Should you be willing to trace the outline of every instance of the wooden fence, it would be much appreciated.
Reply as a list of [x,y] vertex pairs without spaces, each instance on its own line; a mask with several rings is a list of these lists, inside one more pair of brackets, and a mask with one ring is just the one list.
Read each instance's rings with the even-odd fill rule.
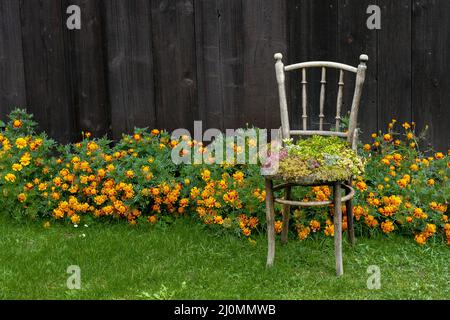
[[[444,0],[98,0],[0,0],[0,114],[2,118],[15,106],[27,106],[49,135],[61,141],[75,141],[83,130],[89,130],[97,136],[107,134],[114,139],[136,127],[193,128],[193,120],[204,120],[203,128],[238,128],[247,124],[274,129],[280,125],[273,56],[274,52],[282,52],[286,63],[310,60],[332,60],[357,65],[359,53],[367,53],[370,58],[360,120],[365,136],[384,127],[393,118],[403,121],[415,120],[420,129],[428,123],[430,140],[438,150],[450,147],[450,1]],[[299,78],[295,75],[290,78],[289,98],[291,117],[300,124]],[[66,27],[67,7],[73,3],[81,8],[81,30],[70,30]],[[368,6],[373,4],[381,7],[381,30],[369,30],[366,25]],[[326,102],[333,103],[335,91],[329,91]],[[318,84],[318,77],[310,79]],[[310,114],[316,113],[310,105]],[[318,92],[316,85],[312,90]]]

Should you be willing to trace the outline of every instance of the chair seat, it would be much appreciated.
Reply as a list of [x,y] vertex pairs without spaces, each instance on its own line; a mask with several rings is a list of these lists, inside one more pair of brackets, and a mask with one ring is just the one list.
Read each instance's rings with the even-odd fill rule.
[[[276,174],[272,175],[266,175],[265,177],[272,180],[295,184],[305,186],[309,186],[330,185],[334,183],[334,182],[338,182],[338,180],[324,180],[319,178],[314,175],[300,176],[292,176],[292,177],[280,175],[281,174]],[[340,179],[339,181],[347,181],[352,178],[351,177],[350,175],[349,177],[344,179]]]
[[281,180],[289,182],[293,182],[304,185],[316,185],[350,180],[351,177],[362,172],[364,166],[362,160],[349,146],[347,142],[337,137],[333,137],[311,136],[313,137],[299,140],[295,145],[292,141],[287,141],[285,145],[279,151],[271,153],[267,161],[262,169],[262,174],[268,178],[274,180]]

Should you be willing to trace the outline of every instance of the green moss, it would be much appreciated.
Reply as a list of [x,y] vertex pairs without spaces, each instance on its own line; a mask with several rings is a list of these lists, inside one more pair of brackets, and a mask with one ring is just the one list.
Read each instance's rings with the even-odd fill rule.
[[355,175],[360,174],[364,171],[364,166],[361,158],[348,146],[347,142],[337,137],[314,136],[307,139],[303,139],[294,144],[292,140],[285,141],[285,149],[287,152],[287,156],[281,157],[278,174],[285,179],[303,179],[308,178],[308,180],[317,181],[327,181],[346,180]]

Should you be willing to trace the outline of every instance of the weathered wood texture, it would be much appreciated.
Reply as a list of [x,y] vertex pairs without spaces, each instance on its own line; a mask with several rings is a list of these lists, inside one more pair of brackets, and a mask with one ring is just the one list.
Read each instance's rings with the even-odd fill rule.
[[[310,60],[331,60],[357,66],[359,54],[364,53],[370,57],[359,119],[363,140],[376,130],[383,129],[393,117],[400,122],[415,120],[420,130],[428,123],[430,140],[436,149],[450,149],[450,130],[447,122],[450,117],[449,49],[450,45],[449,0],[136,0],[47,0],[37,1],[1,0],[0,5],[0,115],[2,119],[14,106],[24,106],[34,113],[43,130],[61,141],[72,141],[78,139],[82,130],[92,131],[95,136],[108,135],[114,139],[136,127],[192,128],[194,120],[204,120],[203,128],[238,128],[247,124],[269,128],[279,128],[278,95],[273,68],[273,53],[282,52],[285,65]],[[324,104],[323,128],[336,123],[335,115],[339,77],[338,70],[326,70],[326,90],[321,97],[321,69],[307,72],[308,97],[306,107],[308,130],[320,129],[320,102]],[[301,72],[291,72],[286,80],[288,108],[292,129],[301,129],[302,122]],[[67,7],[70,3],[81,7],[82,30],[66,29]],[[355,79],[350,73],[345,73],[342,99],[342,116],[349,111]],[[370,30],[366,27],[367,7],[373,4],[381,6],[381,30]]]

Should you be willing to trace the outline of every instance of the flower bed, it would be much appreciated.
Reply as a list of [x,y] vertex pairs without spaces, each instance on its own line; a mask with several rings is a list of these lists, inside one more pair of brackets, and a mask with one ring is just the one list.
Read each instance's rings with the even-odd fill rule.
[[[89,133],[84,133],[82,142],[61,146],[43,134],[35,134],[36,123],[22,110],[14,110],[0,132],[0,183],[3,211],[17,218],[41,219],[47,228],[56,220],[79,224],[93,221],[124,220],[133,225],[137,223],[159,224],[167,223],[180,216],[192,216],[217,231],[228,230],[252,240],[252,234],[264,230],[265,210],[263,180],[258,165],[228,164],[175,165],[171,160],[171,150],[180,142],[171,140],[167,133],[157,130],[136,129],[133,135],[125,135],[115,145],[106,139],[92,139]],[[450,224],[447,217],[450,189],[448,178],[450,171],[450,154],[436,153],[431,157],[420,152],[413,124],[403,124],[403,133],[394,133],[395,122],[391,122],[388,134],[373,133],[373,143],[362,146],[359,152],[366,160],[365,173],[356,177],[355,186],[358,191],[354,211],[358,234],[365,235],[381,232],[386,234],[397,232],[414,237],[417,243],[423,244],[432,239],[445,239],[450,245]],[[292,232],[302,240],[335,234],[328,208],[295,209]],[[328,200],[332,192],[327,186],[295,189],[294,196],[305,201]],[[197,146],[196,152],[204,152],[206,148],[195,141],[188,141],[191,146]],[[281,232],[281,218],[278,207],[276,231]],[[247,145],[254,145],[255,141],[247,140]],[[236,152],[247,152],[236,147]],[[344,231],[346,228],[346,219],[344,214]]]

